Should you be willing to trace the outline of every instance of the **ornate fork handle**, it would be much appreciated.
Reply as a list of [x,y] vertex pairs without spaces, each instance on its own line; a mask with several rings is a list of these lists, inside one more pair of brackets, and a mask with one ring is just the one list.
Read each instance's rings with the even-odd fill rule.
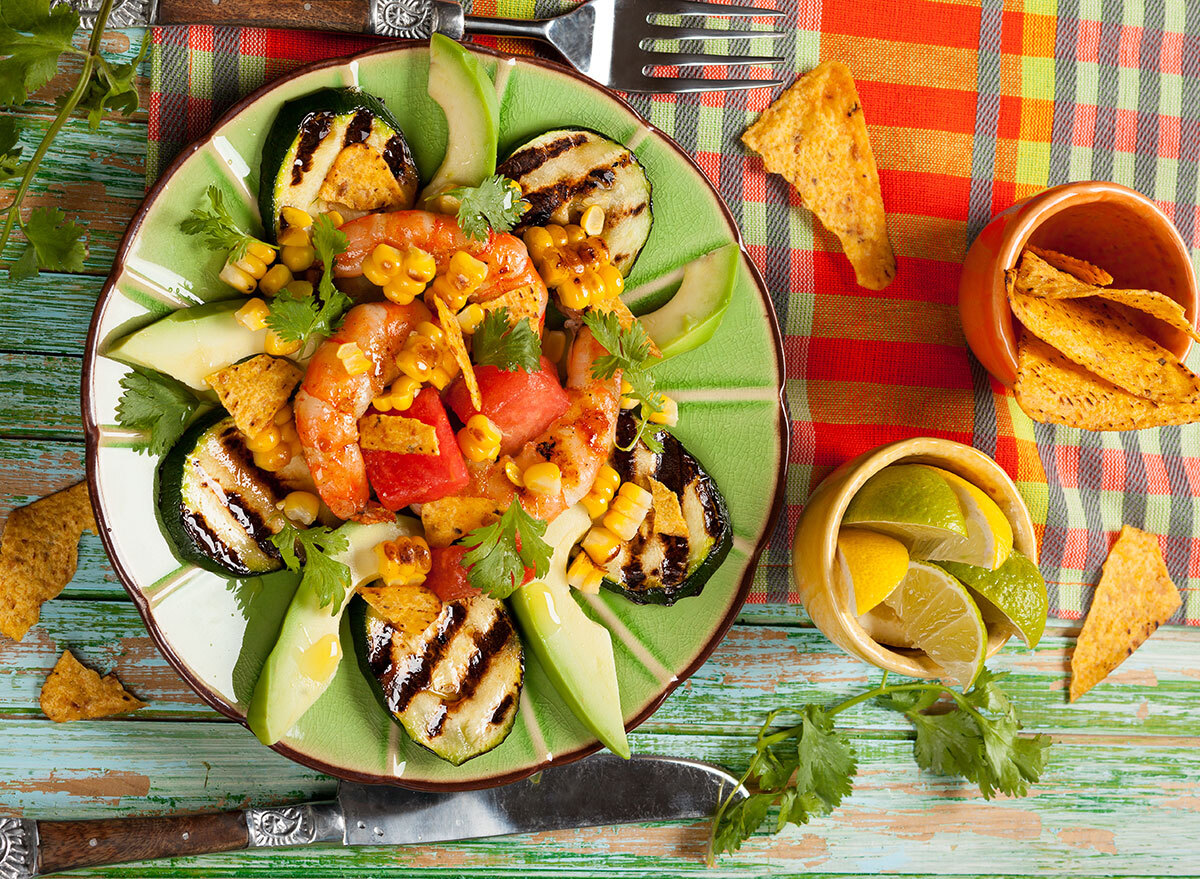
[[6,817],[0,819],[0,879],[31,879],[36,873],[38,842],[36,824],[33,820]]

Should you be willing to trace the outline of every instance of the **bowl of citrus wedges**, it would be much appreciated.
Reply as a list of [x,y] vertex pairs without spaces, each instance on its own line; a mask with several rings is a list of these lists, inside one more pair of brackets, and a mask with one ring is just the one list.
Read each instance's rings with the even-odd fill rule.
[[1011,479],[995,461],[970,446],[939,438],[915,438],[878,447],[842,465],[821,483],[810,498],[797,525],[793,548],[793,571],[799,595],[815,624],[834,642],[854,656],[890,671],[918,678],[937,678],[964,689],[970,686],[985,661],[1015,636],[1031,648],[1041,638],[1047,615],[1047,588],[1037,566],[1037,545],[1030,514]]

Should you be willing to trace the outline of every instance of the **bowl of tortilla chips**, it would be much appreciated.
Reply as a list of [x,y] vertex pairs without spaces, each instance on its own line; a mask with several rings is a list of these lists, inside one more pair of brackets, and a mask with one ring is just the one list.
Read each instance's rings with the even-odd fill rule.
[[959,306],[968,343],[985,368],[1001,382],[1014,388],[1019,404],[1033,419],[1097,430],[1120,430],[1200,420],[1200,381],[1182,363],[1194,338],[1198,304],[1195,276],[1185,243],[1172,223],[1154,203],[1134,190],[1111,182],[1086,182],[1055,187],[1015,205],[993,218],[968,251],[960,284]]

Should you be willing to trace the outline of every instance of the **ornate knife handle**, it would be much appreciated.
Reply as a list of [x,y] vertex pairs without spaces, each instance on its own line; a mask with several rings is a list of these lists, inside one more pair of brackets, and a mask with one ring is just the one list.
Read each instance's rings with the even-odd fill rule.
[[81,821],[35,821],[30,819],[0,818],[0,879],[28,879],[72,869],[152,859],[239,850],[254,847],[291,847],[326,842],[345,842],[344,818],[336,801],[196,815]]

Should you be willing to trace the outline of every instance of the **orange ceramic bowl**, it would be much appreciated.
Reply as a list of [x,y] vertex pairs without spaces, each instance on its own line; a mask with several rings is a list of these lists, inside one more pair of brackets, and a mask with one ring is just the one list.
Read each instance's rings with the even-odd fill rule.
[[[964,262],[959,291],[959,308],[967,342],[984,367],[1001,382],[1011,387],[1017,375],[1016,345],[1018,334],[1005,292],[1005,271],[1015,267],[1027,243],[1082,258],[1111,272],[1115,288],[1154,289],[1181,303],[1188,319],[1195,325],[1198,303],[1195,274],[1184,242],[1168,217],[1144,195],[1113,182],[1093,181],[1056,186],[1015,205],[994,217],[972,244]],[[1138,328],[1181,359],[1186,356],[1192,342],[1184,332],[1148,318]]]

